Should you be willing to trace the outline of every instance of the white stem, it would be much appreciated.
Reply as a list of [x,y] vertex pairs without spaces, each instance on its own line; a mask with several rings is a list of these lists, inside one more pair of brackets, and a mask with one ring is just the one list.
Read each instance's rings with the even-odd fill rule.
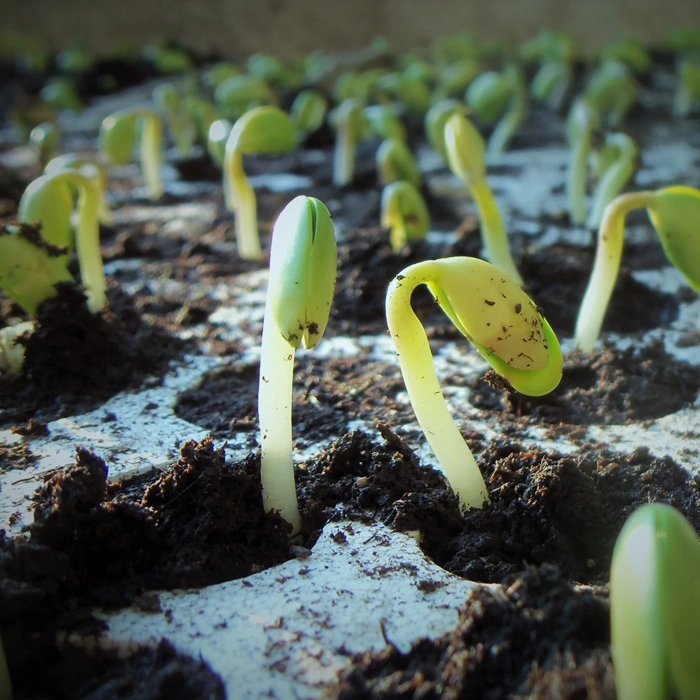
[[351,126],[346,124],[340,124],[337,130],[335,146],[333,172],[333,183],[337,186],[344,186],[351,183],[354,175],[355,157],[355,144],[352,136],[353,130]]
[[292,413],[293,373],[295,350],[283,337],[271,311],[269,300],[266,304],[262,336],[258,404],[261,452],[261,477],[265,512],[275,510],[293,526],[292,537],[301,531],[301,520],[298,507],[292,457]]
[[598,241],[593,271],[581,305],[576,325],[575,336],[576,346],[585,352],[592,352],[600,334],[604,318],[618,274],[623,246],[625,217],[631,210],[650,207],[653,202],[654,193],[650,190],[618,196],[605,208],[598,236]]
[[245,260],[259,260],[263,258],[259,237],[257,215],[257,205],[255,193],[247,178],[243,175],[243,179],[237,182],[236,195],[236,208],[234,213],[237,248],[240,257]]
[[163,127],[161,118],[157,115],[149,113],[142,116],[142,133],[140,145],[140,158],[145,183],[149,192],[149,198],[154,201],[160,199],[164,192],[164,188],[161,169],[162,156],[161,152]]
[[566,182],[569,211],[572,222],[576,225],[582,225],[586,220],[586,179],[590,146],[590,128],[584,128],[571,152]]
[[386,308],[388,327],[395,345],[404,381],[419,424],[436,456],[445,476],[465,508],[481,508],[489,498],[483,478],[473,455],[452,418],[439,385],[428,340],[424,328],[410,306],[412,291],[419,285],[439,279],[439,269],[433,260],[409,267],[393,280],[387,293]]

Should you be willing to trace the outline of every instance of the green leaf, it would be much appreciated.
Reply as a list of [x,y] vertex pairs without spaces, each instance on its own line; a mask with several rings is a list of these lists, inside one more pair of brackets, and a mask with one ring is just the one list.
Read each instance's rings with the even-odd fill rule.
[[648,210],[649,217],[658,233],[665,253],[669,260],[684,276],[693,289],[700,292],[700,190],[684,186],[673,186],[656,191],[653,198],[653,204]]
[[250,110],[236,121],[229,137],[227,148],[245,154],[276,153],[291,151],[296,147],[296,130],[293,122],[287,113],[276,107],[270,106],[262,106]]
[[140,115],[129,109],[115,112],[104,119],[100,127],[99,140],[99,148],[113,164],[124,165],[131,161],[137,137],[137,122]]
[[466,101],[468,105],[479,118],[487,123],[495,122],[505,111],[513,94],[513,86],[511,81],[506,75],[493,71],[489,71],[478,76],[470,85],[466,92]]
[[18,218],[21,222],[30,224],[41,222],[43,238],[51,244],[65,248],[69,253],[73,248],[73,228],[71,224],[71,218],[74,208],[73,198],[70,187],[52,174],[46,174],[31,182],[23,194],[19,205]]

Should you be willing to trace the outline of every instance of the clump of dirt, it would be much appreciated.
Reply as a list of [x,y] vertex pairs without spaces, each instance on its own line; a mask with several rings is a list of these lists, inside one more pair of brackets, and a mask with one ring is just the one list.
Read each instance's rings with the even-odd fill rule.
[[560,578],[555,567],[546,565],[539,568],[529,567],[521,575],[505,581],[505,590],[475,589],[459,612],[459,624],[453,632],[435,640],[421,639],[404,654],[388,640],[387,648],[379,652],[366,652],[352,657],[352,666],[342,674],[338,700],[393,698],[432,700],[480,700],[501,698],[559,700],[564,687],[568,698],[593,696],[589,694],[594,687],[597,699],[615,699],[614,680],[609,645],[609,608],[606,600],[594,591],[578,591]]
[[20,340],[25,347],[25,358],[20,376],[0,378],[0,424],[5,425],[27,421],[31,418],[44,422],[91,410],[122,389],[138,387],[148,375],[164,375],[170,361],[180,356],[187,344],[161,327],[144,323],[131,298],[112,283],[108,292],[108,305],[104,311],[94,314],[87,307],[85,294],[75,285],[63,283],[57,285],[57,295],[45,301],[39,308],[33,333]]
[[542,397],[528,397],[502,388],[502,382],[481,381],[472,390],[469,401],[477,407],[500,412],[506,417],[557,425],[627,424],[631,421],[653,419],[674,413],[693,404],[700,389],[700,379],[695,367],[674,358],[666,352],[662,340],[657,340],[643,346],[636,344],[624,350],[605,344],[600,349],[590,353],[572,351],[565,356],[563,377],[559,386],[551,393]]

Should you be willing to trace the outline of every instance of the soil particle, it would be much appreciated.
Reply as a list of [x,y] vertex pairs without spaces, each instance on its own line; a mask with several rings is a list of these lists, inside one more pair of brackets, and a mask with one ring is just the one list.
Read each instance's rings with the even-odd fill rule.
[[528,567],[521,576],[507,579],[504,590],[475,589],[459,612],[459,624],[453,632],[433,641],[422,638],[405,654],[391,644],[379,652],[367,652],[353,656],[351,668],[343,673],[337,697],[341,700],[380,698],[427,700],[471,700],[593,698],[614,700],[615,696],[609,645],[609,610],[606,600],[592,590],[578,591],[560,578],[555,567],[547,565],[539,568]]

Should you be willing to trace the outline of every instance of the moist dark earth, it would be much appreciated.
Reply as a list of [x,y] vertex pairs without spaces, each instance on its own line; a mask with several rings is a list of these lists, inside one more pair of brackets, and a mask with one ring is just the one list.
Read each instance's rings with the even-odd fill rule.
[[[530,400],[485,377],[470,387],[472,404],[502,427],[502,437],[489,442],[457,415],[486,480],[491,502],[465,515],[439,472],[420,465],[399,428],[414,420],[410,406],[394,399],[403,386],[398,368],[364,356],[318,360],[311,354],[298,358],[295,377],[294,434],[297,446],[325,445],[317,460],[296,465],[304,547],[289,545],[287,525],[277,516],[263,512],[256,441],[257,366],[243,363],[238,342],[221,336],[207,319],[217,306],[202,290],[263,266],[236,259],[232,224],[218,189],[214,197],[219,214],[210,229],[195,236],[184,227],[174,232],[155,222],[102,227],[106,262],[139,260],[139,271],[119,270],[112,277],[107,310],[96,319],[89,314],[78,287],[66,287],[40,311],[36,332],[26,340],[27,363],[20,378],[0,381],[0,424],[27,436],[41,434],[51,420],[94,408],[119,391],[138,389],[145,377],[162,377],[186,352],[198,352],[197,341],[178,337],[184,330],[197,330],[200,343],[229,362],[179,397],[177,414],[213,435],[197,444],[183,434],[180,459],[164,471],[114,484],[102,456],[78,447],[74,466],[49,476],[35,496],[34,522],[20,538],[2,534],[0,561],[0,624],[17,698],[224,698],[222,682],[198,660],[181,657],[165,643],[127,658],[91,653],[61,640],[67,631],[98,639],[104,625],[92,613],[93,607],[160,609],[157,590],[199,587],[247,576],[287,560],[313,546],[326,522],[347,518],[387,524],[402,531],[421,530],[424,553],[447,571],[475,581],[504,585],[472,594],[461,610],[459,627],[441,639],[420,641],[405,655],[388,641],[385,651],[357,655],[341,681],[340,698],[614,698],[606,589],[613,545],[625,519],[638,506],[653,500],[673,504],[700,530],[700,481],[668,457],[656,458],[643,445],[628,455],[586,441],[585,425],[626,424],[662,417],[694,404],[700,380],[697,369],[669,357],[661,341],[631,344],[623,353],[604,343],[592,355],[567,354],[562,385],[549,396]],[[339,276],[328,336],[385,334],[384,299],[388,282],[406,266],[427,258],[480,254],[478,221],[425,190],[435,229],[458,231],[453,243],[415,242],[396,255],[379,225],[379,191],[374,173],[375,142],[362,146],[354,186],[338,189],[330,184],[332,139],[327,133],[306,144],[315,154],[247,158],[249,173],[290,172],[311,176],[314,184],[307,193],[325,200],[339,225]],[[558,334],[568,338],[590,273],[593,249],[561,245],[544,251],[518,233],[516,221],[512,239],[528,289]],[[688,292],[660,294],[636,282],[631,270],[665,265],[658,243],[628,250],[604,328],[634,338],[675,320]],[[472,351],[427,294],[419,289],[412,300],[434,346],[461,339],[465,353]],[[518,440],[531,425],[568,434],[578,445],[573,454],[556,454],[525,446]],[[0,216],[13,218],[22,189],[38,172],[13,172],[0,170]],[[275,216],[296,193],[258,192],[262,245],[267,246]],[[535,110],[528,128],[513,147],[542,142],[553,117]],[[250,437],[250,454],[243,461],[227,461],[225,439],[239,439],[242,432]],[[200,182],[214,176],[211,162],[180,164],[181,178]],[[12,449],[0,454],[1,469],[18,469],[33,460],[30,450]],[[158,294],[152,281],[163,278],[187,283],[180,293]],[[21,312],[5,298],[0,307],[3,322],[17,321]],[[644,114],[635,114],[631,128],[637,137],[645,132]],[[348,422],[358,418],[369,428],[347,432]],[[258,335],[261,327],[251,320],[244,330]],[[163,203],[176,205],[184,200],[170,193]],[[453,375],[446,380],[460,387],[466,379]]]

